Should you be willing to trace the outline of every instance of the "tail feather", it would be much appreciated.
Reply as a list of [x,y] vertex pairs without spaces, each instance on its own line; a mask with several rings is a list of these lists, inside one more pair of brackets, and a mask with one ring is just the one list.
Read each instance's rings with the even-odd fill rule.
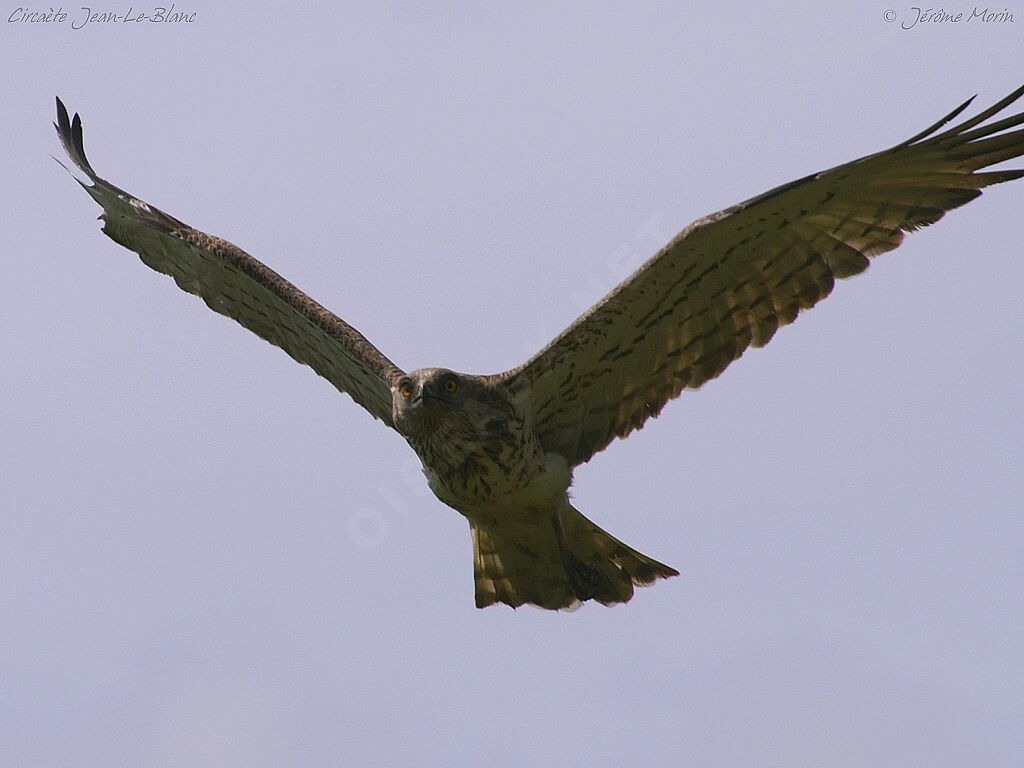
[[646,586],[661,578],[667,578],[678,575],[678,571],[642,554],[609,534],[568,504],[558,516],[572,564],[567,569],[572,579],[573,570],[581,570],[589,574],[577,595],[583,600],[592,598],[605,605],[628,602],[634,594],[634,586]]
[[526,603],[550,609],[572,609],[580,604],[567,580],[554,535],[539,536],[524,525],[511,523],[501,525],[470,522],[474,553],[475,596],[477,608],[481,608],[497,603],[503,603],[515,608]]
[[471,521],[477,608],[501,602],[514,607],[531,604],[550,609],[572,609],[590,598],[606,605],[628,602],[632,598],[635,586],[647,586],[658,579],[679,575],[676,570],[638,552],[609,534],[566,503],[558,512],[552,514],[547,525],[536,518],[507,519],[487,522]]

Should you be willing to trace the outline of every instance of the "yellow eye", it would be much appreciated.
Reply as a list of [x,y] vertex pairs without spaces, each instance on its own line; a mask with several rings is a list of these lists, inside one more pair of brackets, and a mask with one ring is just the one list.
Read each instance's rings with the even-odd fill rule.
[[399,390],[402,397],[406,399],[410,398],[412,394],[412,388],[410,384],[406,383],[401,385]]
[[449,379],[445,382],[444,387],[445,391],[450,394],[454,394],[458,388],[458,382],[454,379]]

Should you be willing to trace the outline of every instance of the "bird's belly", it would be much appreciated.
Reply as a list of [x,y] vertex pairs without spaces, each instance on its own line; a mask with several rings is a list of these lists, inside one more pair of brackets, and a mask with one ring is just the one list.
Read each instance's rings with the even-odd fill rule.
[[451,473],[443,474],[424,464],[423,470],[429,486],[438,499],[460,512],[471,520],[483,522],[495,516],[505,516],[515,509],[518,514],[548,514],[563,501],[571,479],[571,471],[565,459],[559,455],[542,456],[531,462],[511,466],[487,465],[486,469],[460,476]]

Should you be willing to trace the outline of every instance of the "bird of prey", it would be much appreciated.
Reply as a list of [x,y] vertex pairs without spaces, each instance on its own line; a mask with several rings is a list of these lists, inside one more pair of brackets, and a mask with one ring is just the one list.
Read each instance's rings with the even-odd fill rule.
[[679,572],[623,544],[574,509],[568,495],[574,468],[658,414],[669,400],[718,376],[750,346],[763,347],[775,332],[831,293],[835,280],[865,271],[871,257],[898,247],[905,233],[936,222],[948,211],[979,197],[982,187],[1023,177],[1024,170],[980,170],[1024,154],[1023,113],[991,120],[1024,93],[1024,86],[989,108],[944,131],[945,126],[967,108],[971,99],[925,130],[891,148],[791,182],[691,224],[522,366],[494,375],[472,375],[435,367],[403,372],[358,331],[262,263],[225,240],[200,232],[98,177],[85,156],[80,116],[70,117],[58,98],[56,128],[66,153],[92,184],[80,183],[103,209],[103,233],[140,256],[145,265],[174,278],[177,285],[311,368],[400,435],[418,455],[432,493],[468,519],[472,538],[476,606],[533,604],[547,609],[569,609],[591,599],[606,605],[630,601],[635,589]]

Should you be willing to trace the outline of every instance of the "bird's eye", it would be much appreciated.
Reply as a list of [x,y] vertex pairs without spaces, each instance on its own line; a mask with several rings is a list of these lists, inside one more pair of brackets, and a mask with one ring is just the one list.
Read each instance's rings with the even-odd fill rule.
[[458,382],[454,379],[449,379],[445,382],[444,387],[445,391],[450,394],[454,394],[458,388]]
[[399,391],[401,395],[405,400],[411,397],[413,391],[411,385],[408,383],[404,383],[400,386]]

